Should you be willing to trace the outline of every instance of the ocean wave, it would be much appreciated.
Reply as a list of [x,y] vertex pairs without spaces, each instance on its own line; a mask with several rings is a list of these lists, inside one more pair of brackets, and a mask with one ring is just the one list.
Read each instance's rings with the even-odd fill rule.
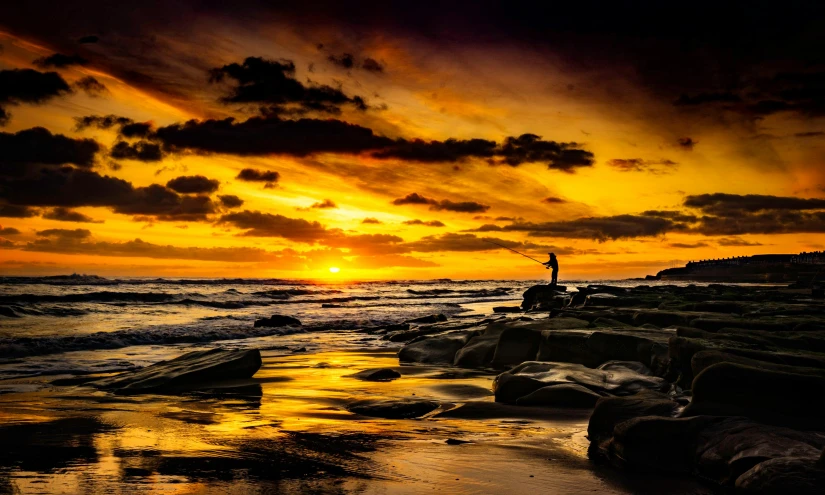
[[6,305],[13,304],[61,303],[96,302],[137,302],[156,303],[174,300],[178,295],[154,292],[124,292],[102,291],[100,292],[95,292],[72,294],[28,294],[6,295],[0,296],[0,304]]
[[158,345],[209,342],[293,334],[313,330],[312,328],[281,327],[261,327],[255,328],[250,325],[227,327],[179,326],[163,326],[68,336],[0,338],[0,359],[8,359],[73,351],[114,349],[142,345]]

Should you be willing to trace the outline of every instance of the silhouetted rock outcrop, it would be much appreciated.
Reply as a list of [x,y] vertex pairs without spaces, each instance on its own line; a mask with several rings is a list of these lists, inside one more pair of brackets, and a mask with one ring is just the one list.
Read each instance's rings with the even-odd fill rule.
[[293,326],[300,326],[302,325],[301,321],[296,318],[288,316],[276,314],[268,318],[260,319],[255,321],[254,326],[257,327],[270,327]]
[[163,393],[174,393],[211,387],[220,382],[250,378],[258,371],[262,363],[260,351],[256,349],[248,350],[234,350],[212,349],[211,350],[191,352],[170,360],[156,363],[139,370],[127,372],[89,383],[93,386],[120,394]]

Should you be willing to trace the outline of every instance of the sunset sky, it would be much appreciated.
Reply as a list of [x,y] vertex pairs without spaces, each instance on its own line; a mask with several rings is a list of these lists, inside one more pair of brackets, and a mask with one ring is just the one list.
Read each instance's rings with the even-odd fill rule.
[[818,250],[825,246],[825,44],[822,6],[750,2],[735,6],[688,4],[678,13],[642,1],[631,8],[611,4],[486,2],[297,2],[285,9],[260,2],[34,2],[0,6],[0,275],[48,275],[78,272],[110,276],[274,277],[335,280],[448,278],[548,278],[543,267],[485,241],[507,245],[544,261],[551,250],[560,257],[560,279],[638,277],[695,259]]

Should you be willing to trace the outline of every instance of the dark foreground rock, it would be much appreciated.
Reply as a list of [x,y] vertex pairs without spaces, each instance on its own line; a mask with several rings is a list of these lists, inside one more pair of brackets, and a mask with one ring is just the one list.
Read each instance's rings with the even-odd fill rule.
[[427,337],[409,344],[400,350],[398,355],[400,361],[430,364],[451,364],[458,350],[462,348],[477,332],[454,332],[439,336]]
[[660,378],[638,373],[633,367],[624,367],[613,362],[611,370],[591,369],[579,364],[544,362],[525,362],[509,371],[498,375],[492,384],[496,402],[514,403],[545,387],[563,384],[575,384],[604,396],[612,395],[617,396],[631,395],[645,389],[667,392],[671,389],[671,384]]
[[366,381],[390,381],[401,377],[401,375],[398,371],[388,368],[382,368],[378,369],[373,369],[365,370],[349,376]]
[[93,386],[120,394],[167,393],[175,393],[212,387],[221,382],[250,378],[258,371],[262,363],[260,351],[256,349],[248,350],[233,350],[213,349],[206,351],[200,351],[188,353],[172,360],[159,362],[136,371],[130,371],[90,383]]
[[363,400],[352,403],[347,406],[347,410],[353,413],[365,416],[376,417],[388,419],[407,419],[418,418],[427,414],[433,411],[439,407],[439,403],[433,401],[423,400],[399,399],[397,400]]
[[255,321],[254,326],[257,327],[270,327],[293,326],[300,326],[302,325],[301,321],[296,318],[288,316],[276,314],[268,318],[260,319]]

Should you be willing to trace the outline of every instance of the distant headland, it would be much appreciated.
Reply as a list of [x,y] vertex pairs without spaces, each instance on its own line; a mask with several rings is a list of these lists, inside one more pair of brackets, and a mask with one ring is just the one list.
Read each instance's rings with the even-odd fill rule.
[[803,252],[797,254],[766,254],[694,261],[687,263],[684,267],[670,268],[648,276],[647,280],[683,280],[722,282],[791,282],[812,284],[825,274],[821,273],[825,265],[825,251]]

